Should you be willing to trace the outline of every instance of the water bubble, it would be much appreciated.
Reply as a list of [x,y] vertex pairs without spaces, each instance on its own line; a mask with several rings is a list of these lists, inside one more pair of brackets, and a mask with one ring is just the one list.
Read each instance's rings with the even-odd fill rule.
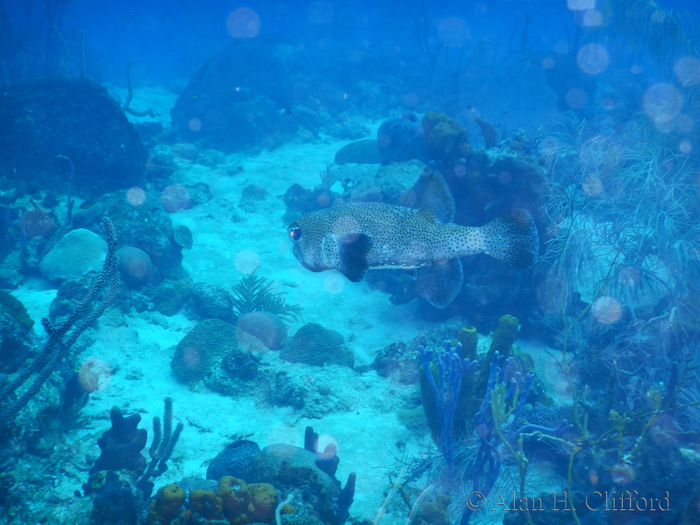
[[245,249],[237,253],[235,259],[235,267],[242,275],[251,275],[260,265],[260,256],[255,250]]
[[342,292],[345,286],[346,279],[340,274],[338,273],[331,273],[324,279],[324,287],[327,292],[331,294],[336,295]]
[[585,178],[582,182],[582,188],[583,192],[590,196],[596,196],[600,194],[602,190],[602,183],[598,177],[590,176]]
[[462,177],[466,175],[467,171],[466,167],[462,164],[459,164],[454,167],[454,172],[457,177]]
[[[333,227],[333,234],[347,235],[351,232],[360,232],[362,229],[360,225],[355,218],[348,216],[341,216],[334,222]],[[355,234],[359,236],[359,233]]]
[[110,383],[112,375],[112,370],[109,364],[104,360],[97,358],[90,358],[81,365],[78,374],[78,378],[80,383],[86,391],[91,393],[101,391],[108,387]]
[[673,71],[680,84],[684,87],[700,86],[700,61],[693,57],[687,57],[683,57],[676,61],[673,67]]
[[539,143],[538,148],[539,152],[544,155],[553,155],[557,153],[559,148],[559,144],[556,138],[552,137],[544,137]]
[[191,131],[200,131],[202,127],[202,123],[200,119],[196,118],[193,118],[189,120],[188,126]]
[[582,47],[577,54],[577,63],[580,69],[585,73],[591,75],[597,75],[603,72],[607,68],[609,61],[607,50],[602,46],[598,44],[589,44]]
[[176,213],[188,208],[189,204],[189,193],[186,187],[179,184],[172,184],[165,187],[161,195],[161,202],[164,209],[170,213]]
[[570,47],[568,43],[566,41],[560,40],[555,43],[554,47],[554,51],[558,54],[563,55],[567,55],[569,51]]
[[569,10],[587,10],[594,9],[596,4],[596,0],[567,0],[567,6]]
[[132,187],[127,191],[126,196],[127,201],[133,206],[140,206],[145,203],[146,197],[146,191],[139,187]]
[[622,309],[620,303],[612,297],[608,296],[604,296],[594,300],[592,307],[592,314],[595,319],[602,324],[611,324],[619,320],[622,314]]
[[667,445],[675,443],[679,432],[679,428],[672,413],[665,413],[657,416],[656,421],[649,427],[649,435],[653,441],[660,445]]
[[463,47],[470,38],[470,30],[465,20],[457,17],[450,17],[441,21],[438,27],[438,36],[441,43],[446,47]]
[[583,25],[587,27],[597,27],[601,26],[603,22],[603,18],[601,13],[597,10],[591,9],[584,14],[583,19]]
[[403,103],[406,107],[410,108],[414,108],[419,105],[420,101],[420,96],[416,93],[412,92],[407,94],[403,96]]
[[659,83],[650,87],[645,93],[643,97],[643,107],[648,116],[658,125],[668,124],[681,114],[683,103],[683,98],[678,89],[671,85],[666,83]]
[[551,57],[545,57],[542,61],[542,67],[545,69],[552,69],[554,68],[556,64],[553,58]]
[[683,155],[690,155],[692,151],[692,145],[690,141],[686,139],[685,140],[681,140],[679,144],[679,152]]
[[512,179],[512,174],[507,171],[503,171],[499,173],[498,178],[499,182],[506,185],[511,183]]
[[682,133],[692,133],[695,127],[695,123],[694,119],[691,115],[687,114],[683,114],[678,117],[675,121],[674,125],[676,130]]
[[621,485],[625,485],[629,483],[635,479],[635,472],[632,466],[628,462],[621,461],[611,467],[610,472],[612,480],[615,484]]
[[577,88],[573,88],[567,92],[565,99],[568,105],[571,109],[578,110],[582,109],[586,106],[588,97],[586,93],[581,89]]
[[639,282],[640,276],[638,270],[633,267],[624,267],[620,272],[618,276],[621,284],[628,287],[635,286]]
[[327,434],[322,434],[318,436],[317,445],[317,453],[321,458],[326,459],[330,459],[338,455],[338,442],[334,437]]
[[260,30],[261,24],[259,15],[253,9],[247,8],[239,8],[230,13],[226,23],[227,30],[230,36],[234,38],[255,38],[258,34]]
[[183,360],[186,365],[191,368],[199,366],[201,359],[201,353],[199,349],[195,347],[191,346],[187,347],[183,353]]

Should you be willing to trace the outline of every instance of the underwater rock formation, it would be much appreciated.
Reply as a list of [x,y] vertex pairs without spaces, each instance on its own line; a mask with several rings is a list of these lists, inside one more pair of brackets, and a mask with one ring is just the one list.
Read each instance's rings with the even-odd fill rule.
[[[3,96],[0,100],[0,148],[4,153],[0,159],[0,174],[12,179],[31,191],[50,189],[63,192],[72,184],[74,193],[86,198],[93,198],[114,190],[142,184],[145,171],[146,152],[137,133],[117,103],[109,97],[105,88],[85,78],[41,77],[3,85]],[[74,173],[67,161],[56,158],[60,156],[70,157]]]
[[249,440],[237,440],[230,444],[211,461],[207,469],[207,479],[212,480],[217,480],[225,476],[243,477],[243,474],[247,472],[247,465],[251,458],[261,450],[258,444]]
[[227,153],[254,146],[266,145],[271,146],[281,142],[281,134],[293,135],[296,126],[288,114],[280,114],[279,109],[288,104],[287,73],[268,45],[257,40],[238,39],[202,65],[178,99],[171,113],[179,138],[189,142],[199,141],[206,148],[213,148]]
[[423,129],[414,116],[408,116],[389,119],[381,124],[377,134],[377,142],[379,149],[379,153],[382,164],[388,164],[392,162],[400,162],[415,159],[425,159],[426,154],[425,145],[425,139]]
[[377,140],[373,139],[362,139],[349,143],[336,152],[334,160],[335,164],[340,165],[352,163],[355,164],[378,164],[381,162],[380,153]]

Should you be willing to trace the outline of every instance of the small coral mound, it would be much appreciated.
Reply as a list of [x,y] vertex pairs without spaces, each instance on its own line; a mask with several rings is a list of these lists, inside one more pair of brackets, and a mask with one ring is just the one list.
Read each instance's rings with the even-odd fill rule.
[[426,150],[428,157],[434,160],[441,161],[455,162],[459,159],[464,157],[471,151],[471,147],[469,143],[467,131],[454,119],[442,113],[437,113],[433,111],[429,111],[425,115],[422,122],[425,138]]
[[316,323],[308,323],[299,329],[292,339],[283,349],[280,354],[283,359],[295,363],[303,363],[316,366],[324,366],[330,364],[335,364],[352,367],[354,363],[354,355],[351,350],[347,349],[344,344],[344,337],[336,331],[327,329]]
[[99,270],[103,265],[107,252],[107,242],[94,232],[83,228],[69,231],[44,257],[40,264],[41,273],[47,280],[64,279],[78,279],[90,271]]

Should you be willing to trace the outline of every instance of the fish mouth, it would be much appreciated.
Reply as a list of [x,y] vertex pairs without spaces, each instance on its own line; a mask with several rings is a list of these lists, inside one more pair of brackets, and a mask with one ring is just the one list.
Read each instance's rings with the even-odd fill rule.
[[293,253],[295,257],[301,264],[305,268],[313,272],[320,272],[326,269],[320,267],[315,263],[313,259],[305,257],[304,252],[298,244],[293,247]]

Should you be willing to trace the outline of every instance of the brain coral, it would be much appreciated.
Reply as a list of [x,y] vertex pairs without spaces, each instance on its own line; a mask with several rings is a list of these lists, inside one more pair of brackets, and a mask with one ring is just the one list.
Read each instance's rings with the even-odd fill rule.
[[283,349],[280,354],[283,359],[295,363],[303,363],[316,366],[324,366],[330,364],[352,367],[354,366],[354,353],[345,346],[343,336],[335,330],[327,329],[316,323],[308,323],[299,329],[292,339]]
[[103,265],[107,252],[107,242],[98,235],[87,229],[75,229],[63,236],[60,240],[44,257],[40,263],[40,269],[43,276],[48,280],[63,279],[77,279],[92,270],[99,270]]

